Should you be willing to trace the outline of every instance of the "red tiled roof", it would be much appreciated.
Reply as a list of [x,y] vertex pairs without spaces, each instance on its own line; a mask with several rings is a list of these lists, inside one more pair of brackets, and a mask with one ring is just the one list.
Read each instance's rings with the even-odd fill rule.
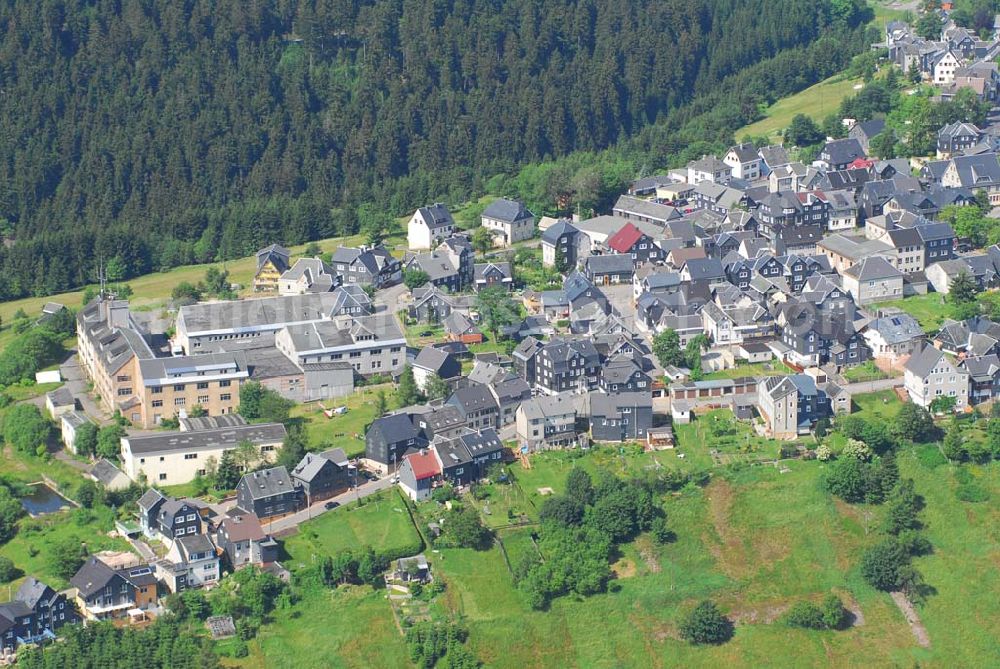
[[866,169],[870,167],[874,164],[874,161],[869,159],[859,157],[852,162],[848,165],[848,169]]
[[405,456],[409,463],[414,473],[416,480],[422,480],[436,476],[441,472],[439,465],[436,458],[432,452],[428,451],[420,453],[415,453]]
[[627,223],[616,233],[607,240],[607,246],[618,253],[629,253],[634,245],[639,240],[643,233],[631,223]]

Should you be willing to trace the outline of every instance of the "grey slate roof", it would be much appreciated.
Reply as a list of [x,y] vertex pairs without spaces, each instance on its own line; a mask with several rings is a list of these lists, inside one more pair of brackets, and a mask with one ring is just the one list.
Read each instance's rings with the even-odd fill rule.
[[321,472],[324,466],[329,462],[328,458],[312,453],[306,453],[300,462],[296,465],[291,474],[294,478],[309,482],[313,481]]
[[634,264],[630,255],[624,254],[607,254],[609,255],[588,256],[584,262],[586,270],[592,275],[615,274],[630,274],[633,272]]
[[845,274],[850,276],[860,281],[869,281],[902,277],[902,273],[883,258],[879,256],[871,256],[863,259],[859,262],[846,270]]
[[609,394],[601,392],[591,392],[590,397],[590,413],[592,417],[615,416],[619,414],[622,408],[631,407],[638,407],[643,408],[652,406],[652,398],[650,393],[621,393]]
[[294,488],[291,477],[284,465],[257,471],[244,475],[240,485],[244,484],[252,499],[263,499],[282,494],[288,494],[294,492]]
[[435,204],[420,208],[419,210],[429,229],[433,230],[451,225],[454,226],[454,221],[452,216],[446,207],[440,203]]
[[561,219],[545,230],[542,235],[542,240],[550,244],[555,244],[561,236],[567,233],[579,233],[579,229],[574,226],[571,222],[565,219]]
[[213,330],[246,328],[256,326],[279,326],[289,323],[320,320],[329,314],[337,300],[335,293],[320,293],[293,296],[218,302],[181,306],[178,317],[183,319],[189,334]]
[[921,378],[926,377],[942,358],[944,354],[932,345],[925,345],[921,351],[911,356],[905,364],[904,369]]
[[89,469],[89,474],[95,478],[105,486],[109,486],[117,476],[124,476],[122,470],[105,458],[101,458]]
[[888,344],[894,344],[903,343],[923,336],[924,332],[917,321],[910,314],[901,313],[875,319],[868,324],[868,328],[879,333]]
[[528,210],[522,202],[504,198],[500,198],[490,203],[484,210],[481,216],[510,223],[528,218],[532,218],[533,214]]
[[447,362],[450,356],[447,352],[440,349],[428,346],[422,349],[417,355],[413,362],[413,366],[428,370],[434,373],[438,373],[443,365]]

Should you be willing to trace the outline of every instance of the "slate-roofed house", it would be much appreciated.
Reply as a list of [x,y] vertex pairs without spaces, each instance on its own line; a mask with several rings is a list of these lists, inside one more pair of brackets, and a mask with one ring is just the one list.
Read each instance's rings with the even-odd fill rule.
[[527,381],[518,376],[510,375],[505,378],[499,379],[486,386],[497,402],[499,409],[499,422],[501,426],[507,425],[514,421],[517,408],[523,402],[531,398],[531,388]]
[[404,454],[410,449],[418,450],[426,446],[426,440],[408,416],[404,414],[397,414],[377,418],[371,423],[365,436],[366,444],[365,457],[372,463],[384,469],[390,468],[400,463]]
[[870,149],[870,143],[873,138],[885,131],[886,124],[884,119],[873,119],[854,124],[848,132],[848,137],[857,139],[865,154],[869,153]]
[[710,181],[723,184],[728,183],[733,175],[730,166],[715,156],[710,156],[706,155],[701,158],[690,162],[687,166],[687,181],[689,184],[696,185],[704,181]]
[[190,589],[216,584],[221,577],[221,563],[214,544],[207,535],[195,535],[181,538],[174,542],[164,559],[158,560],[154,565],[157,575],[166,585],[170,592],[175,593]]
[[946,319],[933,340],[934,346],[946,353],[953,355],[963,355],[967,357],[978,357],[1000,352],[1000,325],[985,317],[975,315],[975,317],[960,321]]
[[789,349],[787,354],[789,361],[801,367],[810,367],[831,364],[838,368],[855,366],[865,362],[872,356],[863,335],[857,331],[850,317],[838,313],[831,315],[821,315],[806,308],[797,310],[793,307],[784,309],[782,314],[795,314],[800,317],[787,320],[779,318],[781,340]]
[[827,169],[840,170],[845,169],[858,158],[865,158],[866,154],[861,142],[855,137],[831,141],[825,144],[821,151],[818,159]]
[[237,501],[236,506],[245,512],[254,514],[262,520],[283,516],[298,511],[304,501],[301,489],[283,465],[246,474],[241,478],[236,491]]
[[442,323],[445,333],[450,341],[470,344],[481,343],[483,340],[483,334],[479,326],[474,323],[469,316],[457,311],[452,311],[452,313],[443,319]]
[[377,289],[384,288],[402,281],[402,263],[396,258],[382,244],[371,248],[364,246],[359,248],[339,247],[332,255],[330,263],[332,270],[339,278],[340,284],[349,285],[372,286]]
[[[547,394],[591,390],[597,387],[601,363],[601,356],[590,339],[577,339],[555,338],[530,353],[534,374],[533,378],[527,376],[523,370],[529,367],[527,359],[532,348],[530,345],[522,351],[520,345],[515,352],[515,366],[526,380]],[[522,358],[519,364],[519,350]]]
[[589,280],[598,285],[605,285],[625,283],[631,283],[634,270],[634,262],[631,255],[609,254],[608,255],[588,256],[584,261],[583,272]]
[[256,269],[253,284],[254,292],[270,292],[277,291],[279,278],[290,266],[290,254],[289,250],[277,244],[274,244],[257,252],[256,257]]
[[469,484],[486,476],[489,465],[503,459],[503,445],[494,429],[486,429],[479,432],[467,431],[456,437],[449,440],[438,440],[431,447],[438,460],[443,479],[457,486]]
[[[413,269],[421,271],[427,274],[429,284],[445,289],[450,292],[459,292],[463,290],[467,282],[459,256],[442,250],[435,250],[411,256],[405,263],[407,269]],[[470,265],[469,269],[475,271]]]
[[543,265],[557,268],[564,267],[571,270],[575,268],[581,255],[579,249],[582,243],[589,245],[589,240],[569,220],[561,219],[543,232],[541,243],[543,254]]
[[216,543],[228,562],[235,570],[250,565],[263,566],[277,561],[279,546],[275,540],[264,532],[259,519],[253,514],[240,513],[236,508],[220,520],[215,536]]
[[513,271],[510,262],[488,262],[474,264],[474,282],[473,286],[477,293],[485,288],[497,286],[502,287],[508,290],[513,290]]
[[646,433],[652,426],[652,398],[650,392],[629,392],[608,394],[600,392],[590,393],[590,410],[591,436],[596,441],[613,441],[618,442],[645,439]]
[[856,304],[862,305],[880,301],[901,299],[903,295],[903,274],[882,257],[878,256],[871,256],[863,259],[858,263],[847,269],[842,275],[844,288],[852,295]]
[[413,300],[407,309],[409,317],[425,323],[440,323],[455,311],[467,315],[474,304],[475,296],[453,295],[432,284],[412,290]]
[[132,482],[124,472],[111,462],[105,458],[100,458],[86,473],[91,479],[100,484],[107,490],[112,491],[124,490],[130,486]]
[[969,376],[969,402],[974,406],[1000,397],[1000,359],[995,353],[984,356],[966,359],[959,363],[960,368],[965,370]]
[[481,225],[494,232],[494,245],[498,247],[506,247],[523,240],[529,239],[534,235],[535,217],[522,202],[503,198],[499,198],[488,205],[481,215]]
[[283,273],[279,279],[278,286],[279,295],[286,296],[331,292],[340,282],[342,277],[333,270],[331,266],[319,258],[299,258],[292,267]]
[[[972,268],[965,258],[958,258],[934,263],[925,269],[925,275],[936,292],[946,295],[950,292],[951,286],[959,276],[964,275],[975,282],[979,289],[986,287],[980,282],[987,277],[977,278],[974,273]],[[991,264],[989,271],[990,275],[989,279],[995,279],[996,273]]]
[[956,156],[951,159],[941,176],[941,184],[946,187],[957,188],[966,188],[974,191],[983,190],[987,192],[991,204],[995,206],[1000,204],[1000,164],[997,159],[997,153],[984,153],[979,155],[961,156]]
[[519,442],[533,450],[554,447],[568,446],[575,443],[577,436],[575,425],[577,413],[574,401],[566,395],[553,395],[532,398],[522,403],[516,413],[516,431]]
[[443,379],[450,379],[461,375],[461,364],[455,356],[439,348],[428,346],[420,350],[411,366],[416,384],[421,391],[426,391],[427,382],[435,375]]
[[332,458],[327,457],[323,454],[307,453],[291,472],[291,476],[300,488],[308,505],[331,498],[348,490],[351,484],[351,478],[346,456],[338,462],[336,457]]
[[602,367],[599,382],[599,389],[603,392],[611,394],[622,392],[648,392],[651,387],[651,378],[636,361],[633,357],[625,356],[618,356],[606,362]]
[[64,625],[80,622],[80,617],[72,601],[67,600],[66,595],[58,592],[44,583],[28,576],[18,589],[11,601],[0,605],[0,650],[7,649],[14,651],[21,645],[27,643],[39,643],[54,639],[58,630]]
[[450,236],[455,230],[455,222],[447,208],[442,204],[436,203],[432,205],[420,208],[413,214],[408,223],[407,230],[408,247],[412,250],[432,249],[437,242]]
[[795,375],[766,377],[759,383],[757,409],[764,419],[768,436],[777,439],[794,439],[800,435],[808,432],[817,420],[830,415],[830,405],[829,398],[823,390],[818,388],[813,377],[806,374],[793,374]]
[[683,281],[692,282],[702,282],[708,284],[726,282],[726,273],[721,261],[716,258],[694,258],[685,262],[681,268],[680,274]]
[[955,408],[962,411],[968,405],[969,375],[966,370],[958,368],[952,360],[934,346],[926,345],[918,352],[912,355],[904,366],[904,385],[912,402],[922,407],[929,408],[934,399],[941,397],[955,397]]
[[499,405],[489,389],[484,386],[474,384],[459,388],[449,397],[446,403],[457,408],[470,429],[479,430],[490,428],[496,429],[499,425]]
[[974,124],[963,122],[956,122],[943,126],[937,133],[937,152],[936,157],[940,160],[949,158],[971,148],[980,142],[982,138],[982,131]]
[[762,160],[755,146],[751,143],[742,143],[729,148],[722,161],[731,168],[732,176],[737,179],[752,181],[761,177]]
[[904,312],[899,311],[882,316],[871,321],[866,325],[862,333],[874,357],[885,359],[893,363],[904,357],[910,356],[913,352],[922,348],[925,341],[925,334],[916,319]]
[[83,616],[90,620],[103,620],[124,617],[128,610],[135,608],[147,609],[155,605],[157,598],[157,580],[151,567],[143,566],[120,570],[113,569],[95,556],[90,556],[70,580],[70,584],[76,591],[76,604]]

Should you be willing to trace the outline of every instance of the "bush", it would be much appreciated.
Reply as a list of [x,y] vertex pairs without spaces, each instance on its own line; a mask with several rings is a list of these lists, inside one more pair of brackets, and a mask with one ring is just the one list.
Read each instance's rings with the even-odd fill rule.
[[904,581],[903,569],[909,566],[909,558],[898,541],[890,538],[872,546],[863,553],[861,563],[861,572],[866,581],[877,589],[885,591],[894,591],[900,589]]
[[832,593],[825,598],[821,608],[822,610],[824,623],[827,628],[836,630],[841,629],[847,625],[848,621],[848,612],[841,601],[836,595]]
[[680,634],[684,639],[693,644],[720,644],[729,640],[733,633],[733,623],[723,615],[713,601],[705,600],[698,604],[682,621],[680,625]]
[[19,577],[20,573],[11,559],[4,557],[0,557],[0,583],[8,583]]
[[988,490],[978,484],[966,484],[958,487],[955,494],[957,499],[964,502],[975,503],[986,502],[991,498]]
[[809,602],[798,602],[784,615],[783,620],[787,626],[809,629],[825,629],[827,626],[824,619],[823,611],[815,605]]

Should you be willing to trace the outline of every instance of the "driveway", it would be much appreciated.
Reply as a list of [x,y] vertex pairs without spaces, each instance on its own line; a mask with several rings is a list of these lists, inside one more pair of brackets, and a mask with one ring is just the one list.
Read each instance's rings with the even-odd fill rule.
[[375,311],[380,312],[396,313],[405,306],[408,301],[409,293],[407,287],[401,283],[394,286],[381,290],[377,291],[374,299]]
[[326,509],[325,505],[331,502],[337,502],[341,505],[346,505],[350,502],[356,501],[387,489],[394,485],[391,481],[391,477],[386,477],[374,481],[370,481],[354,489],[324,501],[318,502],[303,510],[271,522],[262,523],[266,532],[273,534],[296,528],[301,523],[317,517],[329,511],[333,511],[337,509]]

